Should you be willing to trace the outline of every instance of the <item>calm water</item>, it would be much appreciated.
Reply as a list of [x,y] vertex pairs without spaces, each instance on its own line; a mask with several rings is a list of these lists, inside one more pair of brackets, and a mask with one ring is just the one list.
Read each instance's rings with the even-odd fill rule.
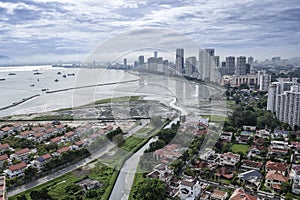
[[[208,98],[211,94],[215,93],[214,89],[204,87],[195,83],[168,77],[160,76],[156,75],[140,77],[124,71],[118,70],[66,68],[54,68],[51,66],[26,66],[22,67],[0,67],[0,78],[5,78],[5,81],[0,81],[0,107],[4,107],[28,97],[39,94],[40,96],[14,107],[0,111],[0,116],[49,111],[61,108],[71,107],[86,104],[94,101],[100,99],[123,96],[144,95],[151,99],[166,101],[171,101],[165,97],[177,97],[180,102],[186,105],[197,105],[201,99]],[[90,85],[105,83],[120,82],[140,79],[142,80],[133,82],[81,89],[71,90],[55,93],[47,93],[40,91],[43,89],[55,90]],[[73,74],[74,72],[75,76],[68,76],[64,79],[62,75]],[[36,71],[40,72],[40,75],[33,75]],[[7,75],[11,72],[17,75]],[[59,81],[55,82],[56,78]]]

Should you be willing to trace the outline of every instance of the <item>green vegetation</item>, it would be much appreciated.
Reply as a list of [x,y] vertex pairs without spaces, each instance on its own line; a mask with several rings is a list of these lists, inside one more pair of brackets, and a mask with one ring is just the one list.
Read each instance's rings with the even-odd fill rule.
[[233,144],[231,147],[231,151],[234,153],[238,153],[247,154],[247,153],[249,149],[249,145],[239,144]]
[[[53,199],[85,199],[98,200],[100,196],[104,194],[105,189],[110,185],[110,181],[113,170],[107,166],[99,162],[89,163],[90,168],[80,168],[72,172],[66,174],[55,179],[51,181],[36,187],[28,190],[18,195],[9,198],[9,200],[17,200],[21,197],[25,195],[28,200],[33,200],[37,198],[31,198],[31,196],[38,197],[39,193],[43,193],[45,196],[45,192],[47,189],[49,196]],[[82,193],[82,190],[75,184],[78,182],[86,178],[90,178],[98,181],[104,184],[104,186],[99,188],[94,191],[97,192],[97,197],[92,198],[88,198],[87,195],[89,193]],[[40,196],[39,200],[44,198]]]
[[144,140],[143,138],[139,138],[132,136],[128,137],[125,141],[126,142],[122,145],[121,149],[125,151],[131,151],[133,149],[138,145]]
[[74,120],[73,116],[69,116],[53,115],[47,115],[43,116],[39,116],[32,119],[34,121],[46,121],[61,120],[67,120],[71,121]]
[[212,122],[224,122],[226,120],[226,116],[211,115],[202,115],[203,118],[209,118],[209,121]]
[[133,195],[132,195],[134,199],[143,200],[162,200],[166,199],[166,188],[163,182],[157,179],[145,179],[141,181],[132,189],[133,191]]

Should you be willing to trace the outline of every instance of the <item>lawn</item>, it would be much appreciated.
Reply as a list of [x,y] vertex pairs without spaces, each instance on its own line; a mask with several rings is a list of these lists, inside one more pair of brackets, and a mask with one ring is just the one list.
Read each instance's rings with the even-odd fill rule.
[[209,121],[212,122],[224,122],[226,120],[226,116],[211,115],[202,115],[203,118],[209,118]]
[[121,149],[122,149],[126,151],[130,151],[135,147],[141,143],[144,139],[143,138],[133,137],[135,136],[131,136],[129,137],[125,140],[125,144],[123,145],[122,145]]
[[240,153],[240,152],[244,154],[248,154],[247,153],[249,149],[249,145],[239,144],[233,144],[231,148],[231,151],[234,153]]

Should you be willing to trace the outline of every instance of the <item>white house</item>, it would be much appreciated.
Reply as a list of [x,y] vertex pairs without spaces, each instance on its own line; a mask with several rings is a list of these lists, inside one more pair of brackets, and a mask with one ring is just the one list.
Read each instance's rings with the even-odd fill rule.
[[179,186],[179,196],[181,200],[190,199],[196,200],[199,196],[201,192],[201,187],[199,183],[199,181],[192,179],[188,179],[190,180],[181,180]]
[[4,174],[8,177],[10,178],[19,177],[24,175],[24,170],[26,169],[27,165],[26,163],[22,162],[20,163],[15,165],[9,166],[9,168],[5,170],[4,169]]
[[269,171],[266,176],[265,179],[265,186],[270,189],[278,190],[282,190],[281,189],[280,185],[284,182],[287,182],[288,180],[289,179],[282,174],[278,172],[274,171]]
[[229,152],[227,153],[221,154],[219,155],[220,165],[226,165],[235,166],[240,160],[240,156],[239,154],[235,154],[231,152]]
[[27,162],[30,154],[31,154],[31,150],[29,148],[25,148],[20,150],[19,150],[15,152],[15,153],[11,155],[11,159],[14,160],[12,159],[16,159],[23,162]]

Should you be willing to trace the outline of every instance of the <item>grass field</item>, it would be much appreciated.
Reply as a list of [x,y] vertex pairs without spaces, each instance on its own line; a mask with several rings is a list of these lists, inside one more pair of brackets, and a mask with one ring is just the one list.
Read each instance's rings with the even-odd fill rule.
[[[104,165],[99,162],[95,162],[90,164],[92,167],[84,169],[80,168],[57,178],[51,181],[26,191],[18,195],[9,198],[9,200],[16,200],[18,196],[25,194],[28,200],[30,200],[30,192],[34,190],[41,190],[44,188],[48,189],[50,195],[56,199],[62,199],[66,194],[66,193],[65,189],[68,185],[73,184],[87,177],[88,176],[89,178],[97,180],[105,184],[105,186],[98,189],[98,193],[99,192],[103,194],[106,188],[109,184],[109,182],[113,173],[113,169],[109,168],[108,166]],[[87,198],[90,199],[90,200],[94,199],[95,200],[100,198],[89,198]]]
[[244,154],[248,154],[247,153],[249,149],[249,145],[239,144],[233,144],[231,148],[231,151],[234,153],[238,153],[240,152]]
[[224,122],[226,120],[226,116],[211,115],[202,115],[203,118],[209,118],[209,121],[212,122]]
[[125,144],[120,148],[126,151],[130,151],[144,140],[143,138],[139,138],[132,136],[129,137],[125,140]]

